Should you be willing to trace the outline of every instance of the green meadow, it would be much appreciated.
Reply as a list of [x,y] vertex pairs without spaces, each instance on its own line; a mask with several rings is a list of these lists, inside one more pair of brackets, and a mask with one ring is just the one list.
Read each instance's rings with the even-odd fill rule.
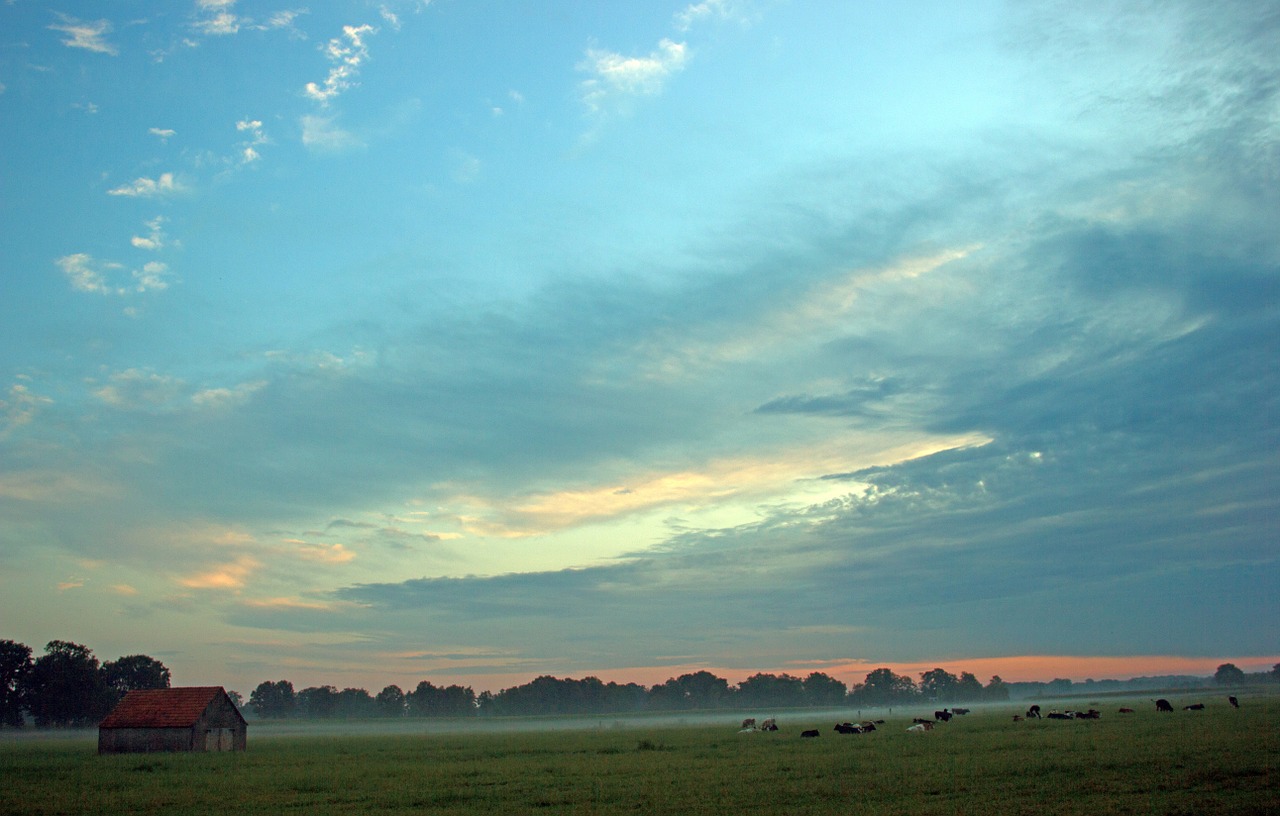
[[[1182,711],[1183,699],[1171,697],[1178,711],[1160,714],[1147,699],[1063,702],[1060,708],[1100,708],[1100,720],[1014,722],[1015,704],[982,708],[922,734],[905,730],[925,710],[863,711],[864,717],[886,719],[874,734],[837,735],[831,726],[851,713],[782,712],[779,733],[738,733],[736,721],[723,715],[715,721],[579,721],[575,727],[528,718],[479,728],[386,732],[373,723],[342,729],[250,727],[249,751],[238,754],[144,754],[99,756],[89,734],[56,738],[11,737],[0,738],[0,814],[435,814],[614,813],[667,814],[755,812],[793,814],[1235,814],[1279,814],[1280,695],[1247,695],[1238,710],[1229,707],[1224,694],[1201,695],[1206,711]],[[820,729],[820,738],[800,738],[802,729]],[[1116,713],[1123,704],[1138,709],[1133,715]]]

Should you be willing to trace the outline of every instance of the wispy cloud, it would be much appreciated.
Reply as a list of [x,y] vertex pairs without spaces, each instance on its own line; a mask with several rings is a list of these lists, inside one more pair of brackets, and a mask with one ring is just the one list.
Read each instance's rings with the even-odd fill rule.
[[69,35],[62,41],[65,46],[116,56],[119,52],[116,46],[106,41],[105,37],[112,31],[112,24],[108,20],[82,21],[61,13],[56,13],[60,21],[50,25],[49,29]]
[[582,101],[590,112],[599,113],[622,100],[637,96],[654,95],[662,91],[670,77],[684,69],[688,58],[687,45],[664,38],[650,55],[643,57],[628,56],[615,52],[596,48],[589,49],[578,68],[591,76],[580,85]]
[[167,142],[170,138],[176,135],[176,131],[172,129],[151,127],[148,132],[161,140],[162,144]]
[[165,172],[156,178],[142,177],[137,178],[131,183],[121,185],[107,191],[108,195],[116,196],[150,198],[174,194],[183,191],[183,187],[176,179],[172,172]]
[[259,120],[246,120],[239,120],[236,124],[237,131],[247,134],[249,138],[240,144],[241,150],[240,155],[242,164],[250,164],[262,158],[257,148],[270,142],[263,132],[263,123]]
[[237,0],[197,0],[196,4],[198,12],[202,16],[192,24],[193,28],[204,35],[219,36],[232,35],[238,32],[242,24],[241,19],[232,10]]
[[336,97],[352,87],[363,63],[368,59],[367,37],[377,33],[377,29],[368,23],[358,26],[344,25],[342,36],[330,40],[322,50],[331,65],[328,75],[322,83],[308,82],[304,89],[305,95],[326,107]]
[[314,115],[305,115],[301,119],[303,145],[312,150],[329,153],[336,153],[364,147],[363,141],[353,133],[338,126],[334,117]]
[[0,441],[8,439],[20,428],[32,422],[43,407],[53,404],[53,399],[33,393],[26,384],[16,383],[11,385],[7,395],[0,397]]
[[743,0],[704,0],[687,6],[675,14],[675,27],[681,31],[687,31],[699,23],[709,20],[747,22],[752,18]]
[[158,251],[165,248],[167,244],[167,237],[162,227],[166,220],[162,215],[144,223],[148,230],[148,234],[144,236],[132,236],[131,243],[134,247],[150,251]]

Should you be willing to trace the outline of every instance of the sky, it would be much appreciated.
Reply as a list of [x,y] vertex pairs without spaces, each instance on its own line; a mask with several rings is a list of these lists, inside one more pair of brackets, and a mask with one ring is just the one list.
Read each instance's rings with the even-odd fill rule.
[[4,1],[0,12],[0,636],[42,649],[53,638],[86,644],[103,660],[142,652],[166,663],[176,685],[218,684],[247,693],[264,680],[370,689],[428,681],[497,690],[546,674],[650,684],[703,668],[737,682],[755,672],[828,673],[852,685],[880,665],[911,673],[938,667],[1013,680],[1211,673],[1223,661],[1254,672],[1280,662],[1280,7],[1260,2],[942,2],[447,0]]

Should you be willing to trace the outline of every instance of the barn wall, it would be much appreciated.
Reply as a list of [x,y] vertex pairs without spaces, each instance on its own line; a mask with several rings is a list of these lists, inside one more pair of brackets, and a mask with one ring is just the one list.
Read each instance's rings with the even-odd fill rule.
[[116,728],[99,730],[99,753],[159,752],[174,751],[189,751],[193,749],[193,731],[189,728]]
[[231,750],[242,751],[247,748],[247,727],[243,718],[228,698],[222,697],[209,707],[196,725],[195,750],[206,750],[208,732],[217,729],[229,729],[232,734]]

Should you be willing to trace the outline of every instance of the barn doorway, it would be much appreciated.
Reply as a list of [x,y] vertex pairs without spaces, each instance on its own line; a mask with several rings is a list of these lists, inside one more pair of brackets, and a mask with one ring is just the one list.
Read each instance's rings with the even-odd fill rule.
[[230,751],[234,750],[233,735],[233,729],[227,728],[206,729],[205,751]]

